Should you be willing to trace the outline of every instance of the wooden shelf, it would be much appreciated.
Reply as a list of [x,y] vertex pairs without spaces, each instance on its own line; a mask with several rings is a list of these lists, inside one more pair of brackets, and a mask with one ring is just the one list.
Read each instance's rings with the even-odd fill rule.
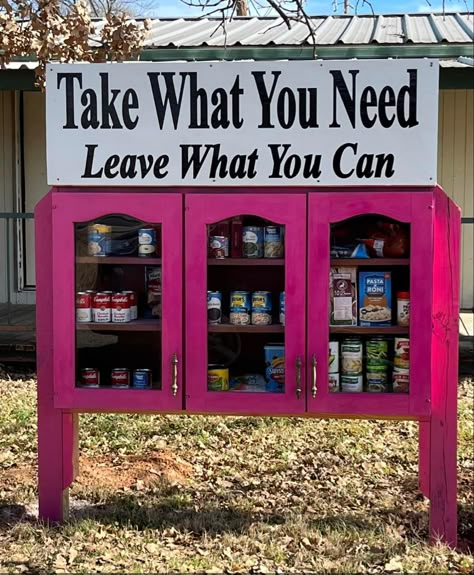
[[332,258],[330,261],[330,265],[335,267],[340,266],[364,266],[368,267],[383,266],[407,266],[411,263],[409,258]]
[[161,331],[161,321],[153,319],[138,319],[125,323],[98,323],[94,322],[86,323],[76,323],[76,330],[81,331],[93,330],[96,331],[122,331],[126,332],[139,331],[143,332],[146,331]]
[[220,259],[208,258],[208,265],[211,266],[284,266],[285,262],[284,258],[230,258]]
[[397,326],[375,327],[353,326],[330,326],[330,334],[367,335],[409,335],[409,328]]
[[81,264],[96,264],[115,265],[119,264],[128,265],[161,265],[162,261],[161,258],[149,258],[134,256],[106,256],[102,257],[98,256],[97,257],[91,256],[76,256],[76,263]]
[[243,325],[221,324],[209,324],[208,327],[208,332],[219,333],[284,333],[285,329],[285,326],[277,324],[266,325]]

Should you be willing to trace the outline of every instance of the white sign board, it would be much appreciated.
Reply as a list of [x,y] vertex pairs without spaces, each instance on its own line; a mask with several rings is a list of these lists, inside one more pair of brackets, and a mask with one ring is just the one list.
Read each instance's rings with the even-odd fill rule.
[[48,181],[49,185],[110,186],[262,186],[433,185],[436,181],[438,97],[438,62],[430,60],[355,60],[341,61],[154,63],[49,65],[47,71],[47,149]]

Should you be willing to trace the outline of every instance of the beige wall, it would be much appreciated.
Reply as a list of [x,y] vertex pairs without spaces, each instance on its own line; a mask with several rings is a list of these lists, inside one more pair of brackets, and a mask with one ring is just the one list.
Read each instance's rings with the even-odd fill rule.
[[[473,168],[474,146],[473,141],[474,119],[474,90],[442,90],[440,94],[439,127],[438,180],[445,190],[462,209],[463,217],[474,217],[474,183]],[[46,181],[44,95],[38,92],[26,92],[24,96],[25,107],[24,116],[25,131],[24,136],[25,179],[26,193],[26,211],[33,211],[35,203],[47,192]],[[13,93],[0,91],[0,212],[12,209],[14,183],[14,156]],[[473,260],[474,224],[462,224],[462,288],[461,303],[463,308],[474,308],[474,264]],[[28,282],[33,277],[34,267],[32,233],[29,229],[26,236],[27,250],[26,266]],[[4,274],[0,273],[0,299]],[[0,234],[0,249],[2,239]],[[0,254],[6,253],[1,249]]]
[[[442,90],[440,94],[439,117],[438,170],[438,181],[449,196],[455,201],[462,211],[462,218],[474,218],[474,178],[473,174],[474,148],[473,136],[474,128],[474,90]],[[461,307],[467,309],[474,308],[474,223],[463,223],[462,228],[462,254]]]
[[[8,212],[12,211],[14,195],[14,151],[15,147],[14,128],[14,93],[6,91],[0,91],[0,212]],[[6,224],[6,220],[0,220],[0,303],[6,301],[8,292],[7,287],[6,260],[7,262]]]

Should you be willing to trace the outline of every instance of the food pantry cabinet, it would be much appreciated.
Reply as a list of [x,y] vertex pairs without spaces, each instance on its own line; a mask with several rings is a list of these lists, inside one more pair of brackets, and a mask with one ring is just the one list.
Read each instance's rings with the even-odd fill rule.
[[[301,189],[232,192],[223,194],[149,190],[95,192],[56,188],[36,206],[37,277],[39,496],[41,517],[55,521],[64,518],[66,490],[77,474],[78,412],[103,411],[399,418],[420,421],[420,490],[431,499],[431,535],[456,543],[456,407],[460,212],[439,188],[420,190],[393,189],[307,192]],[[263,250],[257,230],[265,225],[273,240]],[[112,311],[101,301],[103,292],[118,294]],[[133,312],[122,303],[123,291],[133,292]],[[229,373],[230,380],[209,378],[210,370]],[[232,236],[228,258],[222,229]],[[90,291],[96,292],[93,309],[85,305]],[[396,296],[405,306],[397,319]],[[125,385],[128,375],[133,373],[133,385]],[[407,297],[410,303],[409,323],[407,319]]]
[[[178,193],[52,192],[38,210],[38,221],[49,217],[55,234],[49,261],[40,262],[46,270],[51,264],[54,284],[51,313],[54,355],[54,406],[74,410],[108,410],[246,414],[327,415],[426,418],[431,412],[432,309],[435,295],[434,274],[430,271],[441,203],[448,201],[439,190],[304,193],[300,191],[277,193],[255,193],[245,190],[227,194]],[[248,224],[271,225],[281,230],[281,253],[253,254],[244,250],[218,259],[209,252],[209,237],[235,218],[240,224],[236,233],[240,235]],[[130,289],[137,294],[137,317],[128,321],[78,316],[75,310],[75,295],[89,290],[119,292]],[[266,319],[253,310],[232,319],[231,293],[266,293],[273,303]],[[334,307],[334,273],[353,275],[348,321],[340,318]],[[362,277],[366,274],[389,277],[383,306],[364,305]],[[95,255],[87,232],[92,223],[112,228],[112,249],[105,255]],[[141,258],[136,242],[140,229],[153,226],[159,252]],[[150,381],[143,388],[121,387],[121,370],[147,370]],[[396,293],[410,293],[410,325],[397,325]],[[208,369],[216,367],[229,371],[232,385],[209,386]],[[218,293],[221,303],[219,323],[209,323],[207,292]],[[365,237],[379,237],[387,225],[398,241],[391,253],[383,252],[381,239],[359,240]],[[346,342],[358,345],[360,356],[352,368],[341,355]],[[400,370],[396,366],[395,347],[401,340],[408,345],[410,356]],[[368,346],[382,346],[380,366],[371,367]],[[401,371],[404,387],[391,385],[397,372]],[[285,301],[283,321],[278,306],[283,292]],[[337,347],[336,357],[329,357],[330,342]],[[158,298],[155,302],[153,288],[157,281]],[[338,362],[331,370],[329,360]],[[52,211],[43,208],[49,201]],[[354,240],[360,244],[354,253]]]

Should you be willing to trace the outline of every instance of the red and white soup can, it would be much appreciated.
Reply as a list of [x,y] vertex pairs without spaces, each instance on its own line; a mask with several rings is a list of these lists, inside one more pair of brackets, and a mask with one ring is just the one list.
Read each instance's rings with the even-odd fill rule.
[[130,322],[131,318],[130,301],[128,293],[118,292],[113,295],[111,299],[111,317],[113,323],[125,323]]
[[90,294],[84,291],[84,292],[76,292],[76,323],[86,323],[92,321],[92,299]]
[[80,386],[90,388],[98,388],[100,384],[100,371],[96,368],[91,368],[82,368],[80,371]]
[[102,323],[109,323],[111,320],[111,294],[104,292],[98,292],[93,296],[92,307],[92,318],[93,322]]
[[111,386],[115,388],[128,388],[130,385],[130,370],[126,368],[113,368],[111,372]]
[[130,310],[130,319],[135,321],[138,317],[138,312],[137,295],[135,291],[127,290],[122,292],[122,293],[127,294],[129,298]]

